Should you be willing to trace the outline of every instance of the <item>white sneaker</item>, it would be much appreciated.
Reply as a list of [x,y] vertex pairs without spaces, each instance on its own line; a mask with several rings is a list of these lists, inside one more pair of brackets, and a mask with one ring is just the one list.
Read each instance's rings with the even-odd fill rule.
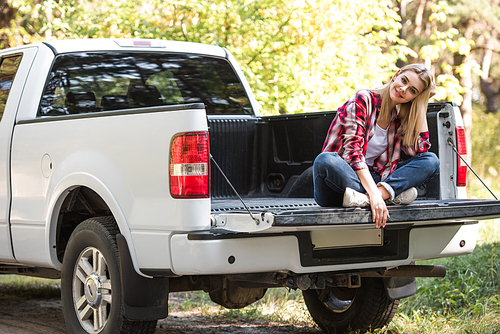
[[369,199],[367,195],[365,194],[360,193],[348,187],[347,187],[344,194],[343,201],[343,207],[365,207],[369,205]]
[[418,196],[418,192],[416,188],[414,187],[413,187],[403,192],[397,196],[391,201],[392,200],[388,200],[386,201],[390,204],[404,205],[407,205],[414,201]]

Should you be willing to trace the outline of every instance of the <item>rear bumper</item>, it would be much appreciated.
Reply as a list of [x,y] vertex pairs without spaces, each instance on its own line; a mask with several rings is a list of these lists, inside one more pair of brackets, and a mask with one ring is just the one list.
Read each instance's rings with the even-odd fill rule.
[[[208,233],[176,234],[171,237],[172,271],[178,275],[202,275],[284,271],[298,273],[356,270],[385,267],[395,267],[409,264],[415,260],[429,259],[460,255],[471,253],[476,245],[479,226],[476,221],[459,221],[451,224],[420,226],[413,226],[396,229],[387,228],[384,232],[383,245],[365,245],[361,244],[324,247],[318,249],[312,244],[310,232],[289,232],[269,234],[226,234],[216,235]],[[356,234],[356,228],[351,232]]]

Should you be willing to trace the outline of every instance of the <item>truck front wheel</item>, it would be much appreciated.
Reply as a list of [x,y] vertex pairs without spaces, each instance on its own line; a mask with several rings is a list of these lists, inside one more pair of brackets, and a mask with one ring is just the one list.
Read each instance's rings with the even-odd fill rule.
[[61,290],[64,316],[69,333],[109,334],[114,333],[153,333],[156,326],[156,321],[130,321],[124,316],[118,252],[115,236],[118,230],[113,217],[99,217],[84,220],[73,232],[68,242],[63,261],[62,269]]
[[343,333],[349,330],[358,330],[362,333],[382,327],[391,321],[396,311],[399,304],[399,300],[393,300],[389,299],[382,279],[372,278],[363,278],[361,287],[356,289],[340,288],[328,288],[320,290],[307,290],[303,291],[304,300],[311,315],[314,320],[325,333]]

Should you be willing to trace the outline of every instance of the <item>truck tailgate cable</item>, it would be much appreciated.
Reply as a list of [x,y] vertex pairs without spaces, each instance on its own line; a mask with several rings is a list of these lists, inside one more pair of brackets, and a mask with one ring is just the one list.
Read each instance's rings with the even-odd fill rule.
[[237,196],[252,219],[255,221],[256,225],[260,225],[260,221],[259,219],[254,217],[254,216],[238,192],[232,184],[222,169],[215,160],[211,154],[210,153],[210,157],[213,162],[231,188]]
[[455,152],[465,164],[472,172],[478,179],[486,188],[497,201],[498,199],[495,195],[490,189],[476,173],[472,168],[465,160],[462,156],[458,151],[455,146],[451,137],[449,137],[447,141],[447,144],[452,147],[452,148]]

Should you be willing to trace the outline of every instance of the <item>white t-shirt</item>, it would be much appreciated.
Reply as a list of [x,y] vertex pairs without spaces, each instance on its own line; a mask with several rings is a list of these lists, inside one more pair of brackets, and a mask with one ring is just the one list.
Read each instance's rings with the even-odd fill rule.
[[388,145],[388,141],[387,136],[388,129],[382,129],[377,123],[376,125],[375,132],[371,139],[369,140],[365,157],[365,160],[368,166],[373,166],[374,160],[387,150]]

